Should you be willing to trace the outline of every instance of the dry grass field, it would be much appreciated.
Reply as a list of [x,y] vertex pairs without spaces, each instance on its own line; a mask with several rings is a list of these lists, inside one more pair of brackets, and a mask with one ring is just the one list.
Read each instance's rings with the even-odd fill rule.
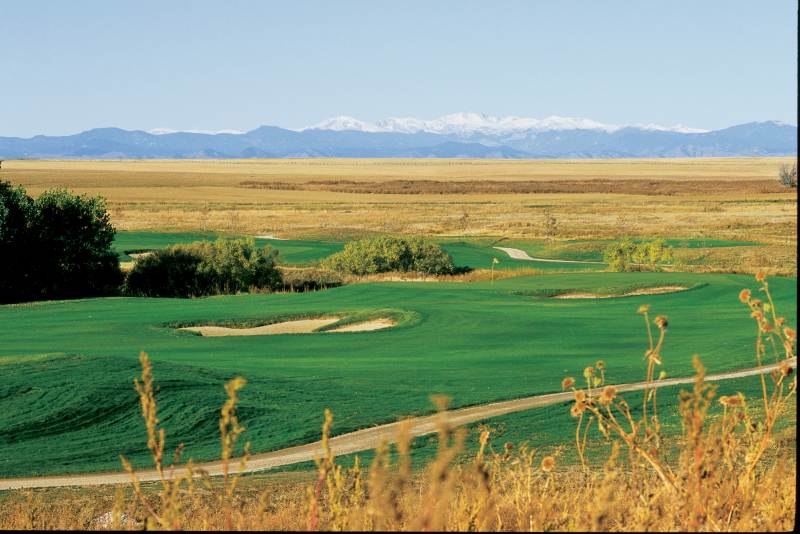
[[603,239],[626,235],[636,237],[708,238],[759,241],[768,247],[750,247],[749,251],[719,249],[709,252],[709,267],[750,272],[760,268],[787,273],[796,273],[796,191],[778,187],[776,177],[781,164],[792,162],[792,158],[701,158],[697,159],[597,160],[461,160],[357,159],[50,161],[4,161],[0,178],[25,186],[32,195],[57,186],[108,198],[115,226],[123,230],[196,230],[277,235],[292,238],[344,238],[377,233],[478,236],[502,236],[521,239],[543,238],[547,217],[557,219],[556,239]]

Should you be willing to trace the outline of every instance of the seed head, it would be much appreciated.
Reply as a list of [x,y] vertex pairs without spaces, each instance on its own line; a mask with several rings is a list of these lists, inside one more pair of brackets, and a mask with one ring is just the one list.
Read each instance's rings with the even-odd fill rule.
[[790,340],[790,341],[794,341],[796,338],[796,331],[789,327],[784,327],[783,332],[786,338]]
[[590,366],[584,369],[583,374],[584,378],[588,379],[593,376],[595,372],[595,368]]
[[780,371],[781,375],[785,378],[789,376],[793,371],[792,367],[786,362],[784,360],[780,365]]
[[721,396],[718,401],[725,406],[730,407],[737,406],[741,404],[741,397],[737,396]]
[[613,401],[617,394],[617,390],[615,386],[609,385],[604,388],[601,393],[599,399],[600,404],[604,406],[608,405]]
[[570,410],[570,414],[574,417],[579,417],[585,410],[585,404],[582,402],[576,401],[576,403],[572,406]]
[[755,276],[756,281],[761,282],[762,282],[766,279],[766,275],[763,271],[759,271]]
[[662,330],[667,328],[668,324],[668,321],[666,316],[660,315],[655,318],[654,322],[658,328]]
[[595,365],[595,366],[597,369],[602,371],[605,370],[605,364],[603,360],[598,360]]
[[542,472],[548,472],[552,471],[555,466],[555,459],[551,456],[547,456],[542,459],[541,466]]
[[584,390],[575,390],[574,395],[577,403],[578,402],[583,403],[586,399],[586,394]]
[[739,299],[742,303],[746,303],[750,300],[751,296],[751,291],[748,289],[743,289],[739,294]]
[[575,383],[575,379],[572,377],[568,377],[563,379],[561,384],[562,390],[565,390],[571,388]]
[[637,313],[642,314],[647,313],[650,309],[650,305],[648,304],[643,304],[638,308]]

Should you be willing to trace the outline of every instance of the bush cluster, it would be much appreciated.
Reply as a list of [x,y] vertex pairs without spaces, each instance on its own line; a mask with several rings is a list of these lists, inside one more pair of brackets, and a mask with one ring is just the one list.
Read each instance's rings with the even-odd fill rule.
[[276,265],[277,252],[268,246],[261,249],[257,248],[252,238],[231,240],[220,239],[215,242],[202,241],[189,244],[175,245],[140,258],[128,274],[124,286],[124,294],[132,296],[165,297],[193,297],[220,294],[230,294],[258,290],[276,290],[282,287],[281,274]]
[[14,186],[7,182],[0,182],[0,303],[8,303],[48,299],[78,298],[105,295],[117,292],[122,279],[117,256],[112,247],[115,231],[111,224],[104,200],[100,197],[76,196],[63,189],[47,190],[34,201],[23,188]]
[[637,243],[629,239],[623,239],[608,246],[604,251],[604,260],[611,271],[626,271],[659,270],[660,266],[673,260],[672,247],[670,247],[661,239],[645,242]]
[[348,242],[342,251],[332,255],[322,261],[321,265],[327,269],[359,275],[364,275],[388,272],[416,272],[434,275],[453,274],[456,270],[451,256],[444,251],[437,245],[418,238],[405,239],[384,236]]
[[298,292],[315,291],[340,286],[344,283],[342,277],[335,273],[325,270],[313,268],[307,269],[282,269],[283,288],[285,291]]

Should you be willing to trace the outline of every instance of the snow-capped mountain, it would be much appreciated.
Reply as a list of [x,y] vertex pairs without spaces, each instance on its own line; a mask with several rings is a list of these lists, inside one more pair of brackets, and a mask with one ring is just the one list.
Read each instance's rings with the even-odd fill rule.
[[349,117],[338,117],[298,131],[266,125],[244,133],[233,131],[211,132],[191,132],[160,129],[151,132],[122,130],[118,128],[99,128],[68,136],[0,137],[0,159],[86,158],[90,159],[346,157],[513,158],[519,159],[552,158],[694,157],[707,156],[784,156],[797,154],[797,126],[772,121],[748,123],[712,131],[654,125],[608,125],[585,119],[550,117],[543,119],[508,117],[499,118],[470,113],[460,113],[431,120],[392,118],[371,124]]
[[605,124],[590,119],[582,118],[552,116],[541,119],[510,116],[498,117],[472,112],[463,112],[446,115],[432,120],[413,118],[388,118],[371,123],[347,116],[334,117],[296,131],[319,130],[401,133],[417,133],[421,132],[468,137],[477,134],[495,136],[509,135],[524,132],[540,132],[562,130],[596,130],[611,133],[627,128],[684,133],[703,133],[708,130],[686,127],[681,125],[671,126],[633,124],[628,126]]

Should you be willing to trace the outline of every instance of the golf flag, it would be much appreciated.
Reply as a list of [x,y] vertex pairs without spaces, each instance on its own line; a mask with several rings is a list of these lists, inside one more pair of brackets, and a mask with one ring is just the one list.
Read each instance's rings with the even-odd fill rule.
[[493,262],[491,263],[495,264],[499,264],[500,262],[498,258],[497,260],[496,256],[494,259],[493,257]]

